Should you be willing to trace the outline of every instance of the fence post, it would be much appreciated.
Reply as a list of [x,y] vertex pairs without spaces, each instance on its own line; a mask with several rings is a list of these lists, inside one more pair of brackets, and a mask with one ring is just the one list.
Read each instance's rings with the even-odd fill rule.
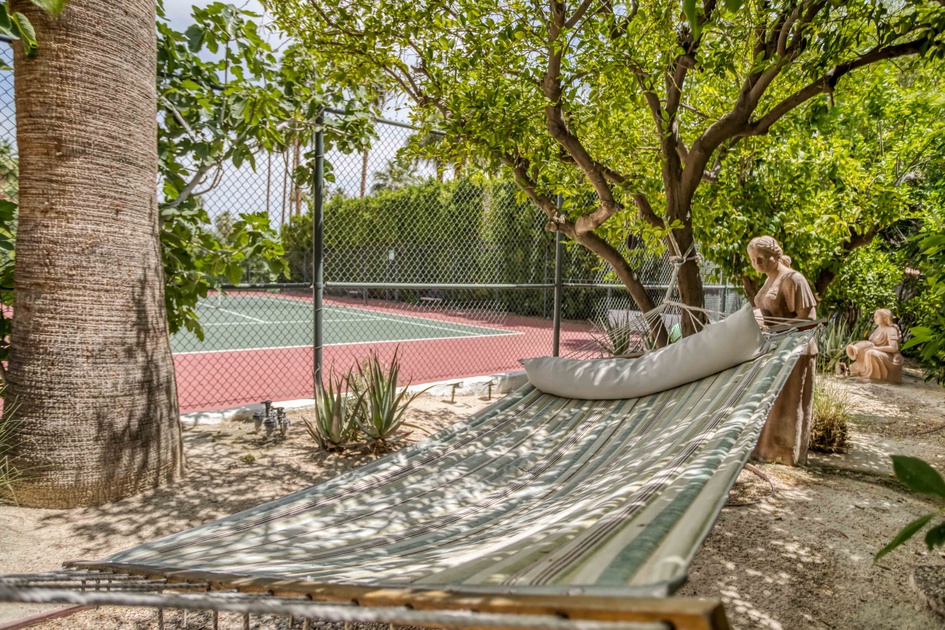
[[[562,278],[563,250],[563,234],[559,231],[555,231],[555,266],[554,287],[553,310],[553,356],[560,356],[560,343],[561,313],[563,282]],[[563,199],[561,194],[557,194],[557,207],[560,213],[563,203]]]
[[323,247],[324,225],[323,197],[324,183],[324,143],[323,126],[324,118],[321,114],[316,120],[313,189],[313,312],[313,383],[316,387],[322,384],[322,377],[323,359],[322,354],[323,338],[323,328],[324,254]]

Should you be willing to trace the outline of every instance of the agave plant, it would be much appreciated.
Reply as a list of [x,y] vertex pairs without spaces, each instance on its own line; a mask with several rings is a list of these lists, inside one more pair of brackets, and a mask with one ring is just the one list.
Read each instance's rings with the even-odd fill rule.
[[358,391],[356,395],[361,399],[360,412],[355,414],[356,421],[365,435],[373,442],[383,442],[388,438],[403,424],[404,414],[407,408],[425,389],[410,395],[408,391],[409,384],[401,388],[397,386],[400,367],[399,357],[396,350],[389,365],[385,367],[375,351],[368,358],[357,366],[357,373],[349,382],[349,386]]
[[332,372],[328,378],[327,388],[321,384],[316,384],[315,401],[315,420],[313,424],[307,418],[303,418],[307,430],[310,435],[323,450],[340,450],[353,438],[357,428],[356,414],[361,406],[360,396],[364,395],[354,391],[352,396],[344,396],[344,382],[352,383],[350,371],[346,376],[337,378]]
[[594,323],[595,328],[591,333],[591,338],[598,351],[605,357],[630,355],[652,349],[653,345],[648,338],[647,323],[643,317],[626,311],[620,313],[614,317],[606,313]]
[[867,327],[859,323],[851,325],[846,318],[835,314],[821,330],[818,336],[818,345],[817,368],[821,373],[837,373],[846,357],[846,347],[850,344],[864,338]]

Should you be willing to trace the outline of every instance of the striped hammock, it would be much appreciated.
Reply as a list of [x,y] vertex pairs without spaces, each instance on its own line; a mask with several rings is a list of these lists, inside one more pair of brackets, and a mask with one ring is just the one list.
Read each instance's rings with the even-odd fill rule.
[[121,552],[96,566],[183,570],[296,581],[386,587],[419,587],[495,593],[667,596],[683,583],[692,558],[716,520],[729,491],[752,450],[769,409],[811,334],[795,332],[770,339],[771,350],[757,359],[705,379],[647,397],[616,401],[563,400],[526,386],[496,404],[426,440],[342,476],[219,521]]
[[719,515],[729,491],[752,450],[769,411],[813,333],[792,331],[769,336],[769,351],[754,360],[696,382],[637,399],[610,401],[568,400],[544,394],[528,386],[434,436],[349,473],[242,513],[134,548],[101,561],[70,561],[62,571],[0,578],[0,601],[156,607],[160,629],[165,608],[187,610],[212,610],[215,628],[219,610],[243,614],[243,628],[250,628],[250,614],[283,614],[307,620],[327,619],[441,627],[550,628],[565,630],[727,630],[728,624],[719,601],[665,597],[682,585],[693,557]]

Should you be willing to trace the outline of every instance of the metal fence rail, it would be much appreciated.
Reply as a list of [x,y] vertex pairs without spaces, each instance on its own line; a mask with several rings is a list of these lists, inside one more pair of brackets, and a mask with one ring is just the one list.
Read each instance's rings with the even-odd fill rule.
[[[205,340],[183,330],[172,337],[181,410],[188,411],[229,407],[256,401],[311,397],[316,370],[326,374],[347,371],[373,351],[386,361],[396,353],[403,365],[402,375],[413,383],[457,379],[519,369],[518,358],[557,352],[567,356],[591,356],[600,353],[594,338],[602,322],[637,309],[622,286],[616,284],[597,258],[581,247],[565,246],[543,228],[546,218],[507,181],[469,176],[464,165],[417,161],[407,156],[406,146],[439,141],[438,137],[419,137],[417,131],[400,122],[377,120],[370,145],[364,152],[345,154],[318,144],[256,155],[256,166],[225,167],[216,184],[200,198],[221,239],[240,213],[265,212],[283,242],[289,272],[284,277],[270,278],[261,261],[247,260],[242,284],[225,287],[198,306]],[[0,70],[0,194],[15,199],[17,161],[12,73]],[[655,302],[660,303],[672,274],[668,258],[633,251],[633,263]],[[706,285],[708,308],[730,312],[741,303],[733,286]],[[298,160],[310,148],[325,161],[316,161],[316,186],[300,185],[292,175]],[[0,44],[0,60],[12,65],[10,46]]]

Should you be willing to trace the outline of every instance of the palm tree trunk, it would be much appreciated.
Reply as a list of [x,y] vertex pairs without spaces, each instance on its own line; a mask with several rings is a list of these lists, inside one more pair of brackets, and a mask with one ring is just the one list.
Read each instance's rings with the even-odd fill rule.
[[15,88],[20,166],[20,207],[15,276],[15,305],[6,402],[22,423],[14,464],[26,471],[28,480],[18,488],[16,499],[23,505],[61,508],[105,503],[178,479],[184,470],[175,381],[166,320],[158,221],[155,74],[155,5],[153,0],[72,0],[58,19],[50,19],[29,0],[14,0],[14,9],[26,13],[42,41],[36,58],[27,59],[18,44],[15,51]]

